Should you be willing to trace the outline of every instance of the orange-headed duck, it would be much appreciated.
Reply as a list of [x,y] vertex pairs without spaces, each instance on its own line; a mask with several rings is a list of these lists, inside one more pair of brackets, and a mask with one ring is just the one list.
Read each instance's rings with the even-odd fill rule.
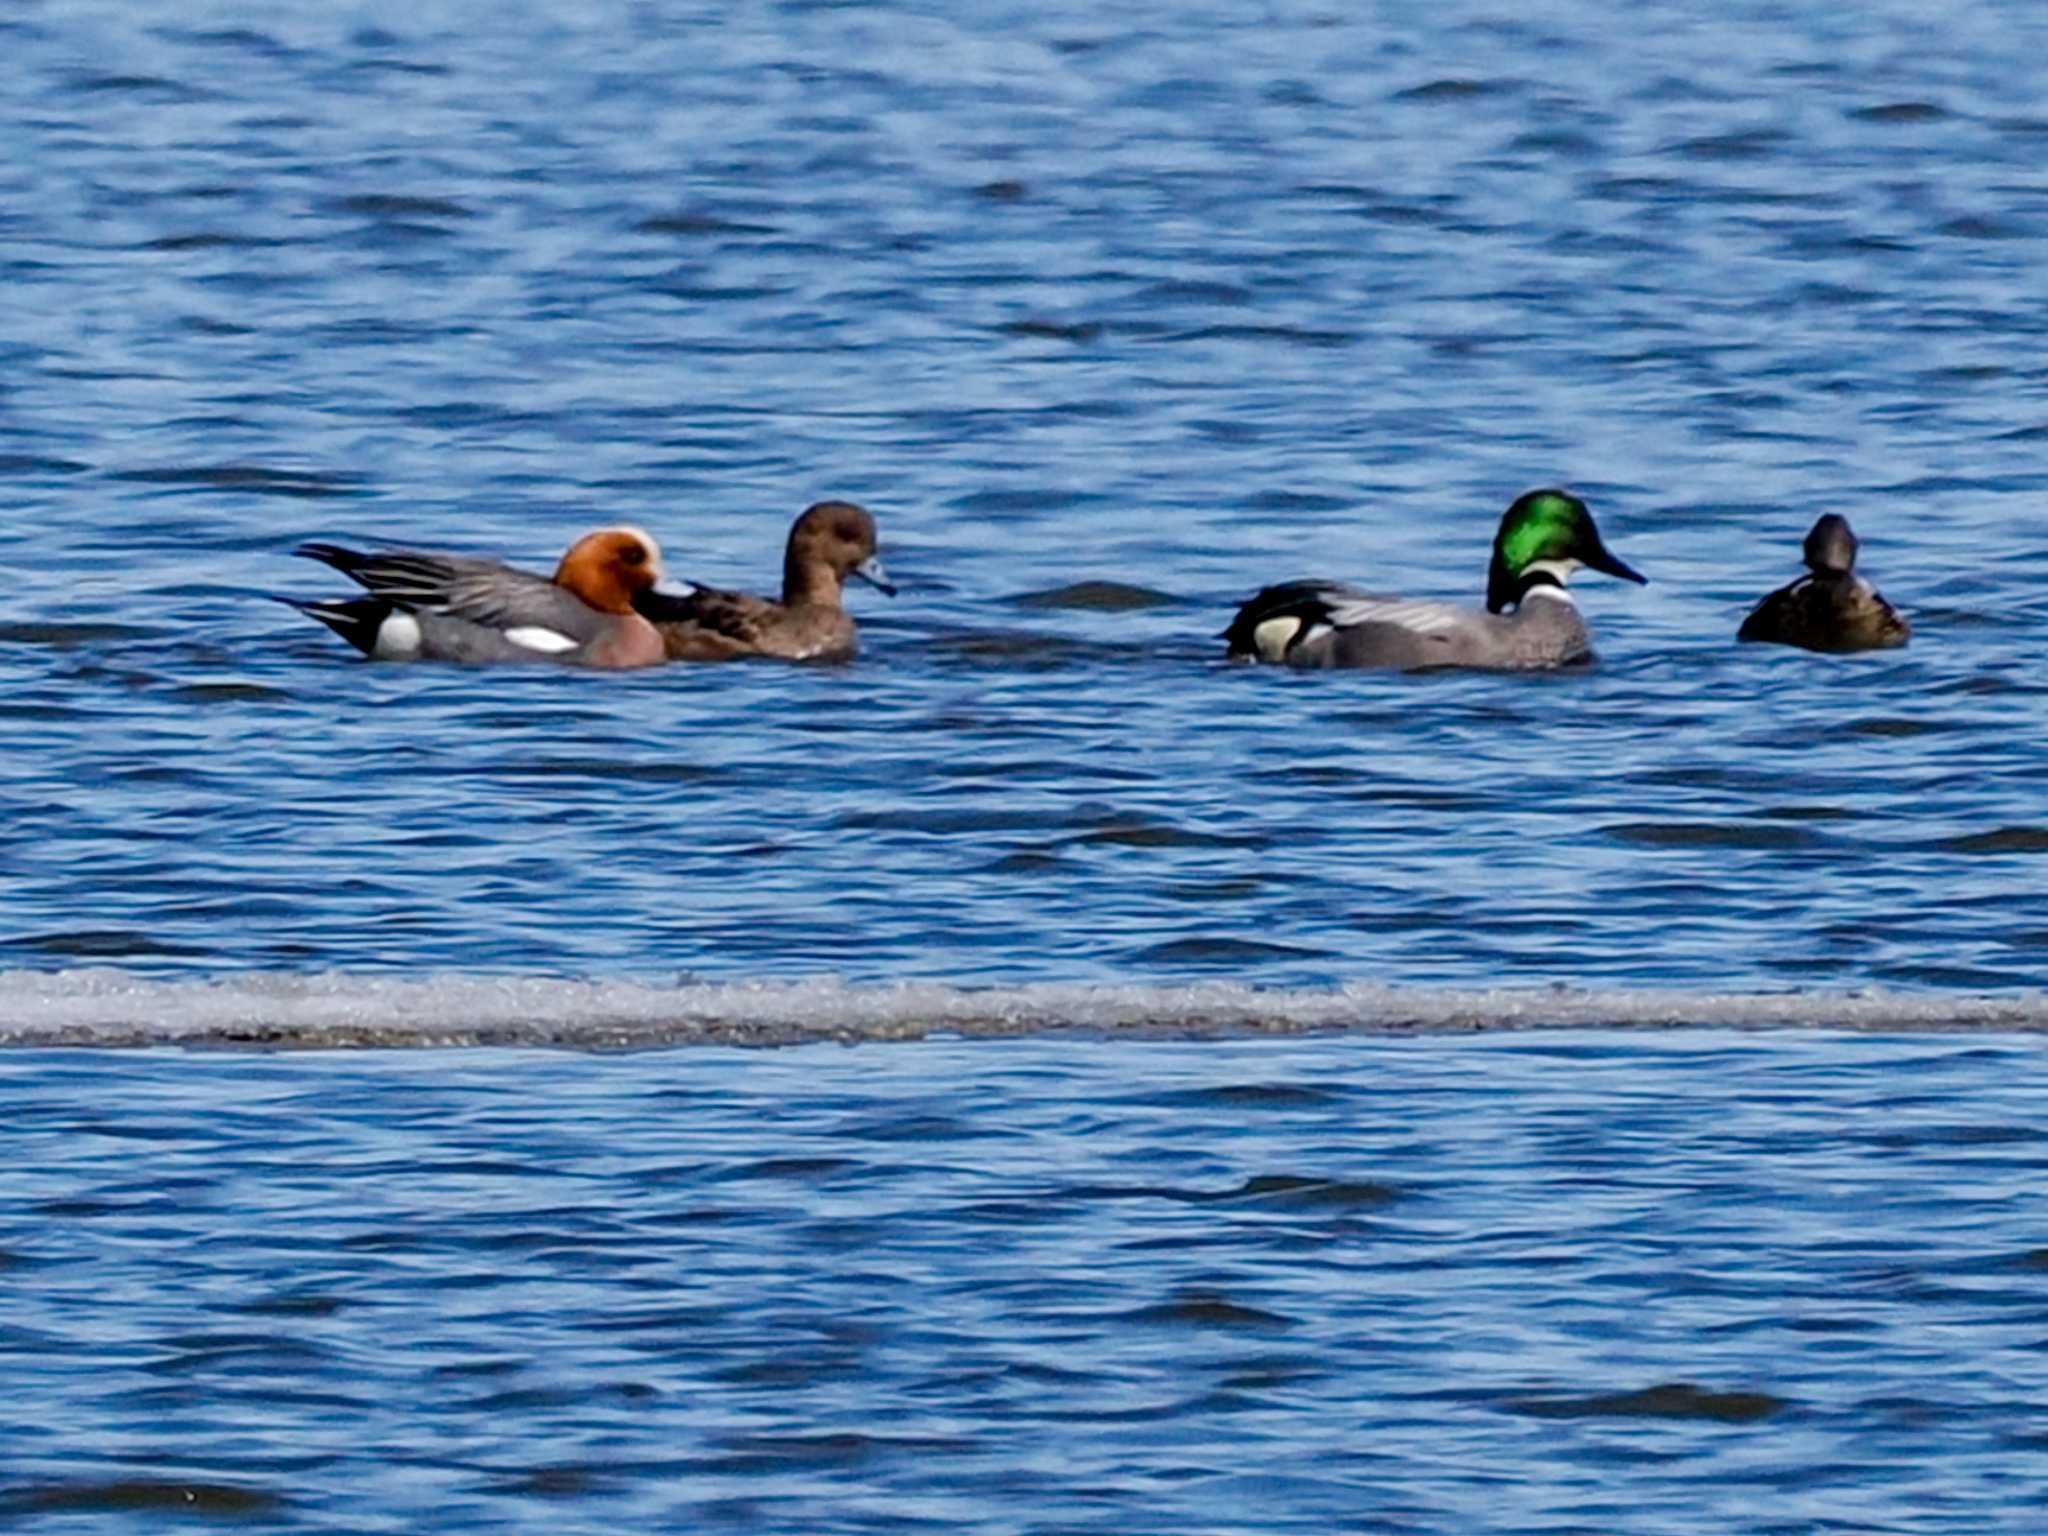
[[787,543],[781,601],[746,593],[699,587],[679,598],[648,590],[634,597],[639,612],[655,622],[671,660],[708,661],[761,657],[795,660],[845,661],[857,653],[857,627],[842,605],[842,589],[849,576],[863,579],[890,596],[895,592],[876,556],[877,530],[871,513],[848,501],[824,501],[810,507],[795,521]]
[[369,657],[382,660],[434,659],[466,663],[554,661],[611,669],[646,666],[664,660],[663,636],[634,607],[635,598],[654,589],[662,571],[659,548],[652,536],[638,527],[620,526],[590,532],[571,545],[550,579],[483,558],[401,550],[361,552],[326,543],[303,544],[294,553],[332,566],[368,590],[365,597],[317,601],[285,600],[325,624]]

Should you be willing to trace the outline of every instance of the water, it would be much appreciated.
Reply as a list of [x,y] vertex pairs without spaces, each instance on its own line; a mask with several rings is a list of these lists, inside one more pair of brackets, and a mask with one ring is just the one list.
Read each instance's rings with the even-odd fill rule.
[[0,1215],[6,1286],[3,1512],[22,1530],[155,1531],[170,1517],[303,1531],[1276,1532],[2028,1532],[2048,1494],[2041,1405],[2048,1381],[2042,1065],[2033,1041],[1702,1032],[1638,1038],[1594,1032],[1395,1041],[974,1044],[555,1056],[482,1050],[286,1056],[0,1052],[10,1171]]
[[[20,5],[0,20],[0,1031],[11,1408],[0,1508],[34,1529],[153,1530],[177,1515],[306,1529],[1577,1530],[2032,1531],[2039,1506],[2039,1066],[2048,903],[2039,447],[2048,434],[2044,17],[2025,5],[1855,7],[1430,6],[540,6]],[[865,653],[851,668],[675,668],[628,676],[367,666],[273,597],[340,590],[289,548],[308,538],[484,550],[544,568],[589,525],[642,522],[683,577],[769,586],[790,517],[826,495],[872,506],[901,596],[854,593]],[[1561,677],[1314,675],[1224,665],[1215,633],[1252,588],[1300,574],[1476,599],[1499,510],[1538,484],[1571,485],[1650,587],[1581,583],[1602,665]],[[1853,519],[1871,576],[1916,626],[1907,651],[1838,660],[1731,643],[1823,510]]]
[[[661,9],[422,5],[382,14],[232,7],[144,25],[126,8],[24,11],[7,24],[5,517],[3,965],[30,972],[105,962],[141,974],[461,970],[636,978],[1343,983],[2006,988],[2036,985],[2048,926],[2037,498],[2043,488],[2042,142],[2029,8],[1969,8],[1934,28],[1908,6],[1800,25],[1761,9],[1712,23],[1590,6],[1523,23],[1486,8],[1144,10]],[[852,670],[662,671],[632,678],[371,668],[266,594],[335,592],[334,575],[286,553],[307,537],[457,545],[545,565],[586,525],[627,518],[656,529],[680,575],[771,585],[788,519],[828,493],[873,504],[903,596],[855,592],[868,653]],[[1651,587],[1582,583],[1605,666],[1573,678],[1298,676],[1223,666],[1214,633],[1253,586],[1309,571],[1476,599],[1495,518],[1517,490],[1554,480],[1578,487]],[[1843,662],[1729,644],[1747,604],[1795,571],[1799,538],[1822,509],[1852,515],[1873,576],[1918,626],[1909,651]]]

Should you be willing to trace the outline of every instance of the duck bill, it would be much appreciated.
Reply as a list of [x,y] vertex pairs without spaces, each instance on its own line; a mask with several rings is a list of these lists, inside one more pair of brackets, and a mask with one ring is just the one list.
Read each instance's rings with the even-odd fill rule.
[[1647,578],[1618,558],[1602,544],[1597,543],[1582,559],[1587,568],[1641,585],[1647,585]]
[[633,607],[641,616],[654,623],[683,621],[693,616],[693,605],[696,594],[696,588],[671,585],[665,582],[633,594]]
[[870,584],[886,595],[893,597],[897,592],[896,586],[892,583],[878,558],[871,556],[854,567],[849,574]]

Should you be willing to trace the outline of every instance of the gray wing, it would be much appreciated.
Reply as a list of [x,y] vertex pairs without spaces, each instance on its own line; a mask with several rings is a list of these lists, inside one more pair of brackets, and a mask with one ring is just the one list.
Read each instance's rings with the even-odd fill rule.
[[[547,578],[487,559],[403,550],[360,552],[333,545],[314,543],[300,546],[294,553],[333,566],[379,598],[411,612],[436,615],[505,634],[528,632],[559,635],[574,646],[590,642],[603,632],[607,618]],[[544,643],[526,649],[557,651],[568,647]]]
[[1225,633],[1232,654],[1308,667],[1384,667],[1405,669],[1459,663],[1473,614],[1451,603],[1382,596],[1336,581],[1294,581],[1266,588],[1244,604]]
[[1409,670],[1469,664],[1467,637],[1454,630],[1421,630],[1399,622],[1367,619],[1311,634],[1296,646],[1289,659],[1302,666]]

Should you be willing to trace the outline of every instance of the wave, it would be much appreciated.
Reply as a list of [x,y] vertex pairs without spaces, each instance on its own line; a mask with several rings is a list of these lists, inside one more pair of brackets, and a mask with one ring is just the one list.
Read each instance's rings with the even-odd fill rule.
[[598,1050],[710,1045],[757,1046],[1071,1034],[1181,1039],[1329,1034],[1433,1034],[1548,1029],[1798,1028],[1880,1032],[2048,1030],[2048,993],[1958,994],[1883,990],[1758,992],[1431,988],[1357,984],[1323,989],[1263,989],[1235,984],[1137,985],[1038,984],[984,988],[932,982],[852,983],[832,978],[751,982],[650,982],[452,974],[406,977],[338,972],[157,980],[108,968],[0,972],[0,1046],[236,1045],[278,1049],[529,1045]]

